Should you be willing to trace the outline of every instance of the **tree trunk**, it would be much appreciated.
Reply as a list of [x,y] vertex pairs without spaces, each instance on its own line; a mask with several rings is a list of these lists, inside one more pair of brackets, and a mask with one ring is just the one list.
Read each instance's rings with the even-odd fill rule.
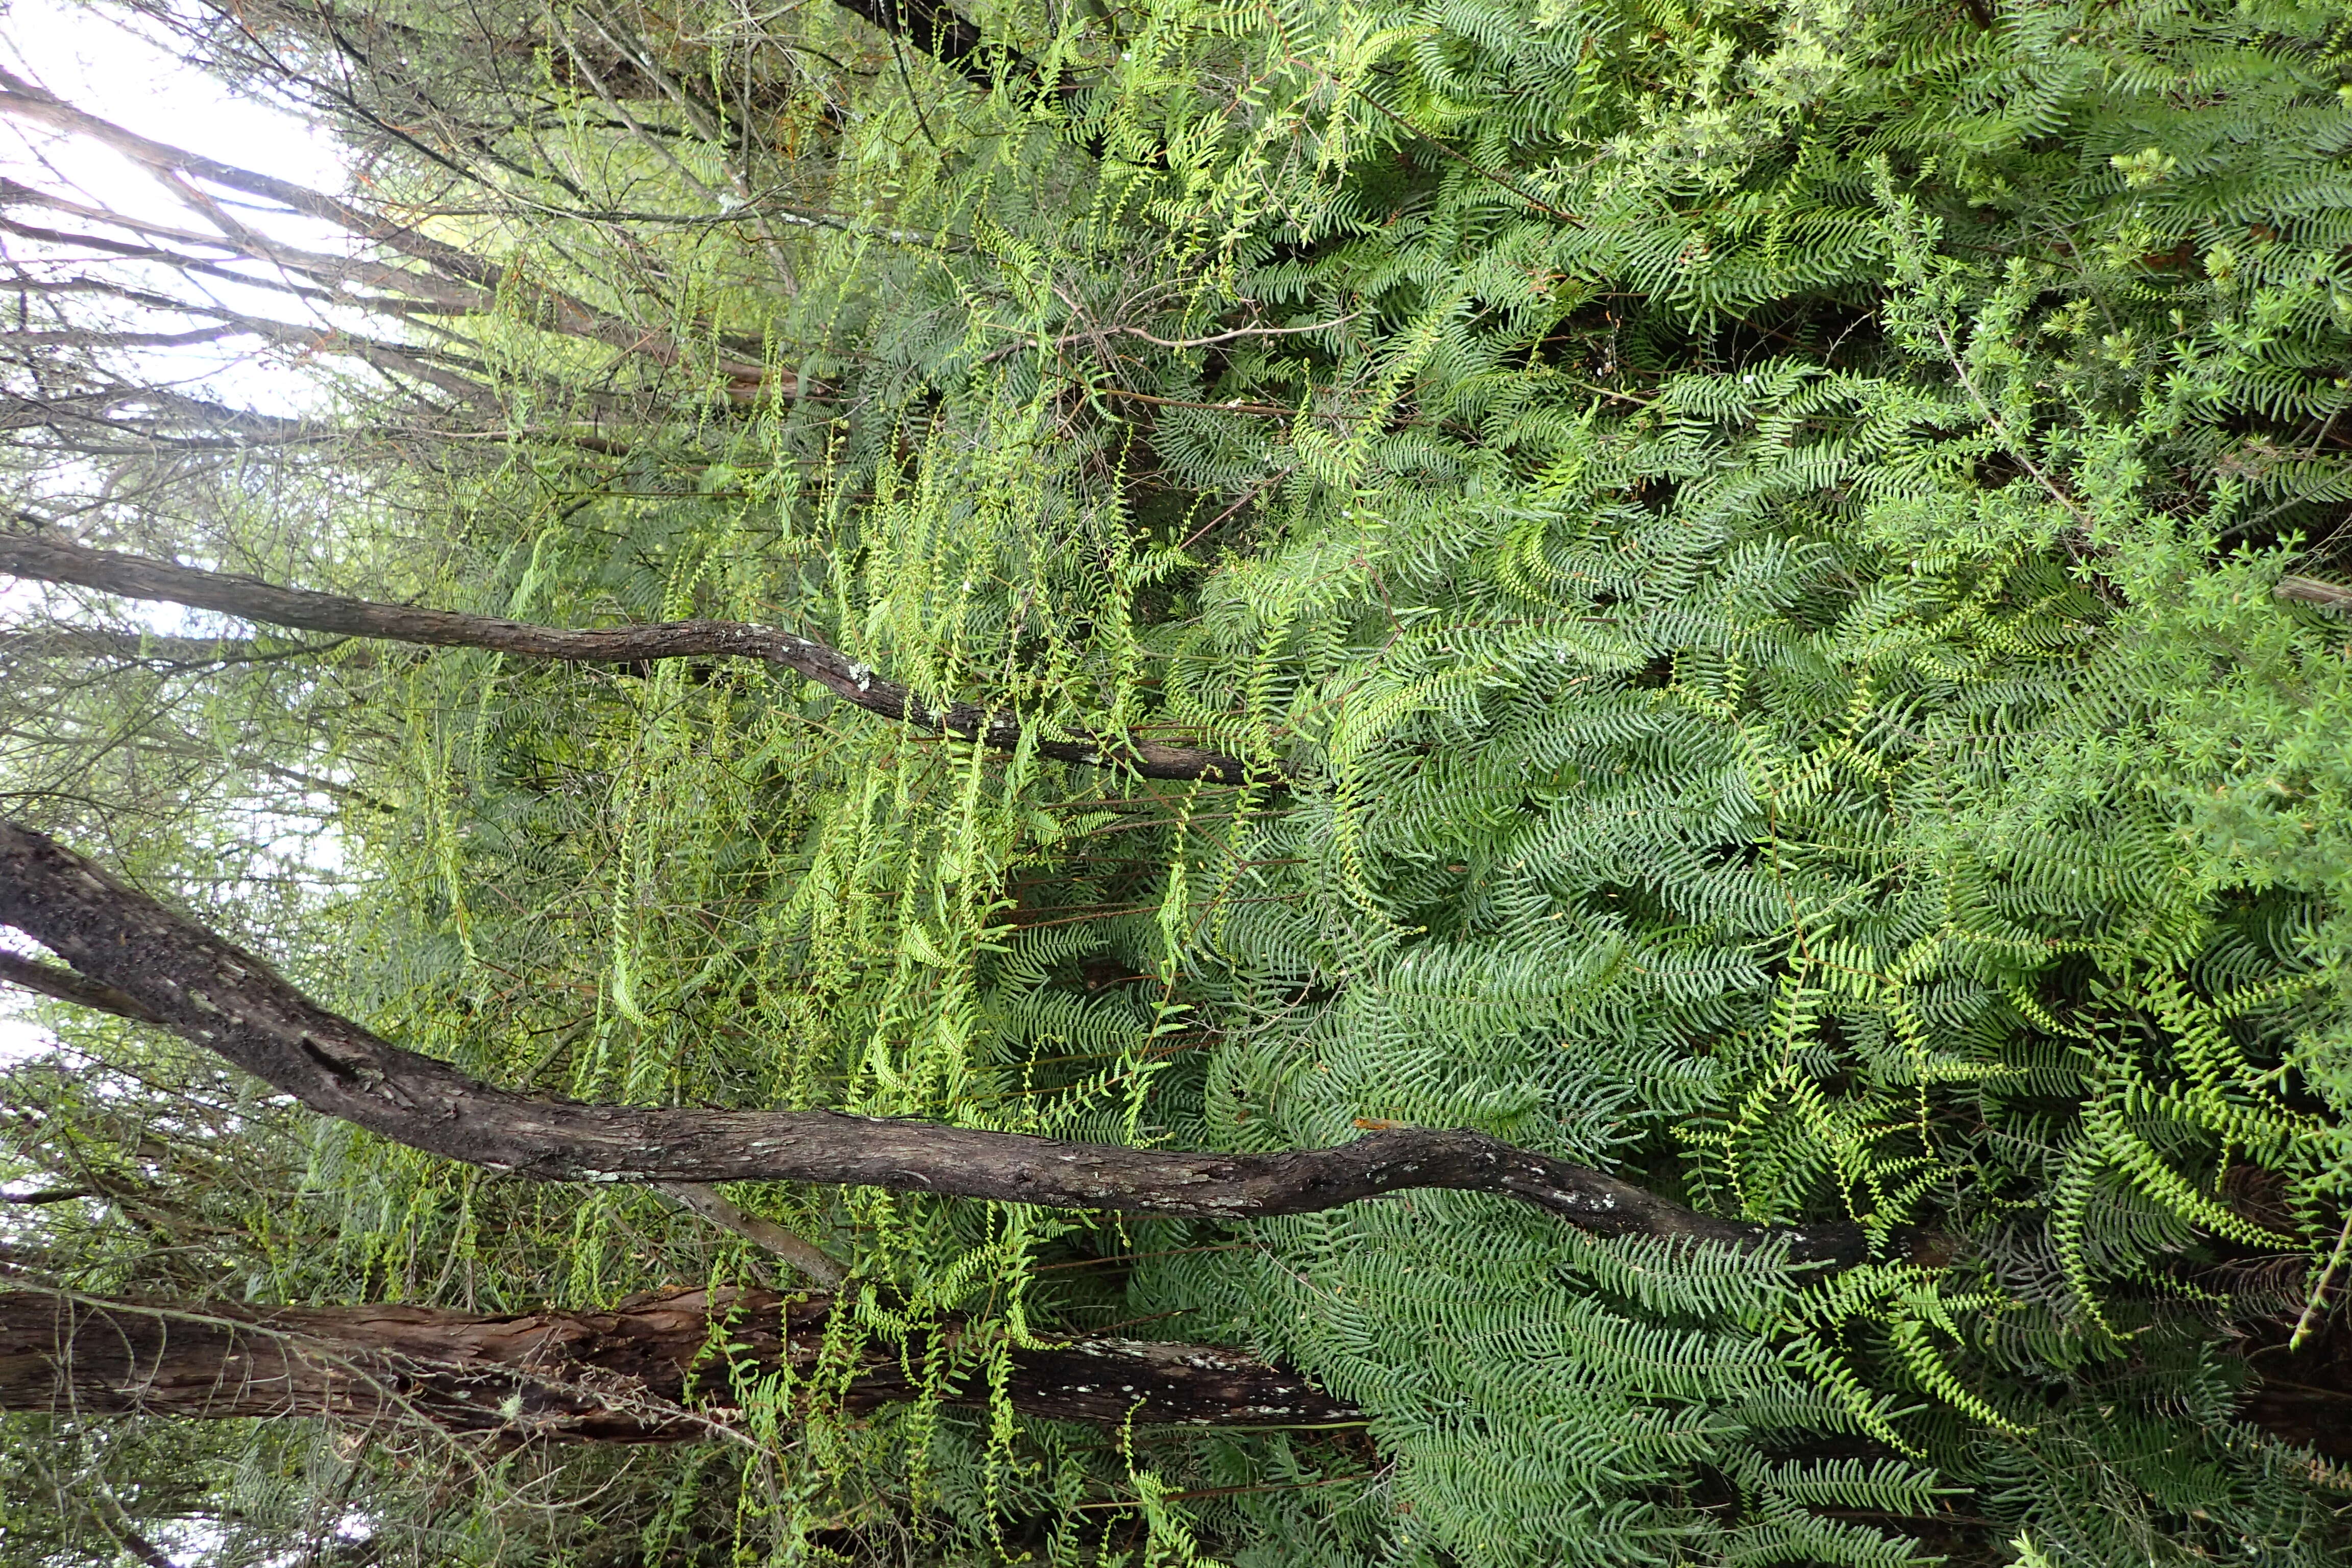
[[1449,1188],[1509,1194],[1602,1236],[1684,1237],[1728,1246],[1781,1247],[1793,1261],[1857,1263],[1870,1252],[1860,1228],[1847,1224],[1769,1227],[1700,1215],[1604,1173],[1517,1148],[1473,1130],[1386,1129],[1339,1147],[1259,1155],[1144,1150],[820,1111],[730,1111],[590,1104],[513,1094],[386,1041],[310,1001],[256,958],[159,904],[42,835],[0,820],[0,921],[35,937],[92,981],[124,994],[172,1030],[320,1111],[431,1153],[540,1180],[643,1183],[777,1180],[858,1184],[1069,1208],[1230,1220],[1322,1211],[1402,1188]]
[[[26,1289],[0,1291],[0,1410],[192,1417],[327,1416],[364,1422],[411,1415],[453,1431],[631,1443],[691,1440],[727,1426],[742,1394],[732,1381],[814,1369],[833,1302],[742,1289],[652,1292],[601,1311],[540,1310],[494,1315],[403,1305],[304,1308],[217,1302],[193,1308]],[[1362,1422],[1362,1412],[1314,1388],[1303,1375],[1223,1347],[1097,1338],[1011,1353],[1010,1402],[1024,1414],[1106,1425],[1322,1426]],[[2288,1353],[2282,1331],[2255,1334],[2245,1347],[2252,1374],[2240,1415],[2284,1440],[2336,1460],[2352,1458],[2352,1363],[2339,1334]],[[842,1408],[860,1415],[917,1396],[898,1360],[869,1351],[848,1380]],[[944,1391],[949,1404],[987,1404],[986,1379],[971,1375]],[[732,1357],[709,1354],[714,1330],[724,1330]]]
[[[282,588],[254,580],[17,533],[0,534],[0,574],[89,587],[134,599],[166,601],[279,626],[416,644],[480,648],[525,658],[625,665],[671,658],[740,658],[757,659],[790,669],[868,712],[1009,751],[1022,743],[1023,723],[965,702],[938,709],[826,645],[775,628],[729,621],[699,620],[583,631]],[[1250,769],[1242,760],[1201,748],[1144,742],[1106,732],[1076,741],[1034,741],[1037,753],[1066,762],[1124,766],[1148,778],[1243,784]]]
[[[0,1408],[87,1415],[141,1414],[190,1417],[329,1416],[362,1422],[414,1415],[455,1431],[600,1441],[665,1442],[701,1437],[728,1426],[750,1382],[789,1369],[805,1376],[815,1368],[832,1302],[748,1289],[655,1292],[600,1311],[539,1310],[495,1316],[398,1304],[317,1309],[210,1302],[195,1309],[35,1290],[0,1291]],[[1010,1400],[1024,1414],[1108,1425],[1311,1426],[1361,1422],[1359,1411],[1314,1389],[1303,1377],[1223,1347],[1161,1344],[1107,1338],[1011,1352]],[[868,1352],[848,1381],[844,1409],[857,1415],[915,1397],[916,1387],[897,1358]],[[986,1378],[971,1376],[947,1389],[949,1403],[987,1404]],[[711,1353],[715,1332],[724,1334],[725,1354]]]

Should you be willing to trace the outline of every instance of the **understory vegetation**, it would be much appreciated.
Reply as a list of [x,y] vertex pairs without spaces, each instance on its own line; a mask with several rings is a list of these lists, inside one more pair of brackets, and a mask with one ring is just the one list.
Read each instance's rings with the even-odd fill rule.
[[[328,635],[23,581],[0,609],[0,795],[6,811],[256,951],[336,1012],[507,1089],[628,1106],[835,1110],[1090,1142],[1244,1153],[1329,1147],[1384,1128],[1473,1129],[1774,1235],[1856,1226],[1867,1260],[1805,1265],[1785,1247],[1601,1233],[1497,1193],[1417,1190],[1234,1224],[820,1184],[734,1183],[723,1196],[846,1267],[819,1360],[698,1396],[700,1439],[626,1445],[450,1431],[426,1418],[209,1422],[19,1408],[0,1445],[0,1537],[12,1562],[593,1568],[720,1564],[2320,1564],[2342,1561],[2352,1482],[2352,15],[2288,0],[1204,0],[922,5],[110,0],[88,13],[333,130],[353,173],[331,210],[150,151],[172,217],[12,183],[0,223],[18,322],[3,335],[9,531],[362,598],[572,628],[722,619],[801,633],[914,697],[894,720],[773,663],[702,656],[588,664]],[[147,1023],[44,1000],[57,1048],[7,1068],[0,1284],[79,1299],[593,1310],[662,1289],[813,1286],[790,1259],[635,1183],[531,1184],[322,1118]],[[1024,1415],[1004,1394],[1015,1352],[1087,1336],[1234,1347],[1304,1374],[1360,1420],[1254,1431],[1076,1423]],[[11,77],[0,113],[29,135],[128,144]],[[911,1396],[877,1412],[841,1400],[859,1355],[902,1356]],[[1146,777],[1141,742],[1206,748],[1236,771]],[[169,334],[243,356],[239,380],[193,384]],[[1004,722],[983,734],[919,721],[961,702]],[[299,391],[257,413],[256,366]]]

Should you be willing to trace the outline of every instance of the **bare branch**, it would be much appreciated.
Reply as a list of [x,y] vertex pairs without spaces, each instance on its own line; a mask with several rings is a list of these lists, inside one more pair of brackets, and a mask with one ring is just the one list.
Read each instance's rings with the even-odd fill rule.
[[112,331],[74,329],[0,332],[0,351],[47,348],[98,348],[104,349],[183,347],[215,342],[240,334],[240,328],[226,325],[173,332]]
[[[168,180],[194,180],[274,201],[290,211],[333,224],[360,237],[422,263],[441,279],[473,287],[478,299],[513,299],[528,306],[527,319],[545,330],[593,339],[666,364],[687,363],[690,355],[677,340],[660,329],[614,319],[541,279],[528,277],[401,223],[320,192],[154,141],[72,106],[0,68],[0,114],[93,140]],[[446,289],[429,277],[384,268],[373,286],[401,289],[431,300]],[[211,204],[205,215],[228,226],[221,243],[242,251],[249,242],[268,249],[288,249],[262,240]],[[721,354],[716,366],[724,375],[754,387],[768,374],[764,364]]]
[[92,627],[62,626],[0,632],[0,660],[15,657],[54,658],[97,658],[173,668],[211,668],[227,664],[267,663],[323,656],[340,651],[342,663],[366,665],[374,661],[366,649],[343,649],[341,644],[289,644],[271,639],[216,638]]
[[709,1222],[746,1239],[787,1261],[822,1286],[839,1286],[849,1275],[847,1267],[800,1236],[775,1223],[741,1209],[707,1184],[677,1182],[653,1183],[654,1190]]

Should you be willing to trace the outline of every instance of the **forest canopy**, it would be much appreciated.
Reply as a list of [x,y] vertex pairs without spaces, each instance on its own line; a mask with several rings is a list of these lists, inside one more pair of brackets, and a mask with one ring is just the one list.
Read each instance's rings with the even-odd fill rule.
[[2352,1535],[2352,14],[2280,0],[833,1],[763,9],[720,0],[93,0],[74,14],[331,138],[340,175],[310,184],[0,68],[0,257],[16,316],[0,339],[0,984],[48,1035],[0,1078],[0,1552],[39,1568],[697,1568],[828,1565],[2331,1564]]

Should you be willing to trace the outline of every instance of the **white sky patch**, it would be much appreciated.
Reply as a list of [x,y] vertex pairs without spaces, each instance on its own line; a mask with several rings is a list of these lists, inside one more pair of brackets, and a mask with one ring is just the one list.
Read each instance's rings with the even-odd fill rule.
[[[187,67],[139,35],[70,0],[11,0],[0,13],[0,38],[26,74],[62,98],[139,133],[218,159],[319,188],[333,189],[342,184],[345,169],[341,152],[319,126],[285,111],[236,97],[213,79]],[[152,189],[154,183],[142,173],[131,175],[138,184]]]
[[[49,1050],[56,1045],[55,1036],[23,1015],[33,1000],[32,995],[12,986],[0,986],[0,1072]],[[46,957],[37,947],[14,931],[0,926],[0,950],[37,959]]]
[[55,1037],[46,1029],[27,1019],[0,1013],[0,1070],[4,1070],[51,1050],[56,1043]]
[[[346,153],[321,123],[233,93],[131,28],[69,0],[0,0],[0,60],[76,107],[155,141],[328,193],[341,192],[350,181]],[[12,121],[0,121],[0,174],[89,206],[181,229],[209,227],[147,170],[101,145]],[[247,342],[149,351],[133,361],[153,367],[156,380],[260,412],[298,416],[317,409],[321,399],[314,381]],[[315,250],[349,253],[352,237],[315,220],[252,207],[247,198],[231,196],[226,202],[245,223],[279,241]],[[287,320],[285,296],[215,279],[203,286],[221,305],[256,316]],[[65,216],[26,214],[41,226],[106,232],[105,226]],[[10,237],[8,251],[21,261],[39,261],[41,246]],[[162,293],[184,291],[187,280],[172,277]],[[192,254],[220,254],[185,246]]]
[[[348,158],[322,124],[234,93],[134,30],[72,0],[0,0],[0,62],[75,106],[147,138],[331,194],[348,184]],[[177,226],[203,228],[148,170],[94,142],[0,119],[0,174],[83,201],[89,206]],[[247,342],[148,351],[124,356],[128,364],[145,367],[153,381],[260,412],[297,416],[320,410],[323,398],[317,382]],[[352,237],[310,219],[239,208],[240,219],[278,238],[320,250],[344,251]],[[213,279],[208,287],[218,302],[254,315],[284,320],[284,296]],[[33,586],[0,577],[0,625],[20,617],[38,603]],[[7,236],[0,243],[20,263],[43,263],[42,245]],[[184,616],[160,606],[140,616],[163,630],[175,629]],[[27,213],[40,226],[107,231],[104,226],[47,221]]]
[[[139,34],[72,0],[0,0],[0,63],[77,107],[146,137],[266,174],[332,193],[347,186],[349,171],[344,151],[321,124],[236,95]],[[0,120],[0,174],[100,209],[180,227],[203,227],[147,170],[96,144]],[[317,410],[323,400],[315,381],[277,358],[234,345],[148,351],[141,360],[156,380],[259,412],[297,416]],[[54,1047],[55,1037],[28,1017],[30,996],[0,985],[0,1071]],[[351,237],[309,220],[240,208],[239,218],[281,240],[318,250],[346,251]],[[256,315],[286,319],[284,297],[215,280],[220,303]],[[38,604],[38,586],[0,576],[0,626],[22,618]],[[124,605],[125,612],[163,630],[176,630],[185,613],[167,605]],[[0,242],[19,261],[38,260],[39,246],[10,237]],[[45,956],[16,933],[0,928],[0,946],[33,956]],[[27,212],[42,226],[104,228],[67,220],[54,226]]]

